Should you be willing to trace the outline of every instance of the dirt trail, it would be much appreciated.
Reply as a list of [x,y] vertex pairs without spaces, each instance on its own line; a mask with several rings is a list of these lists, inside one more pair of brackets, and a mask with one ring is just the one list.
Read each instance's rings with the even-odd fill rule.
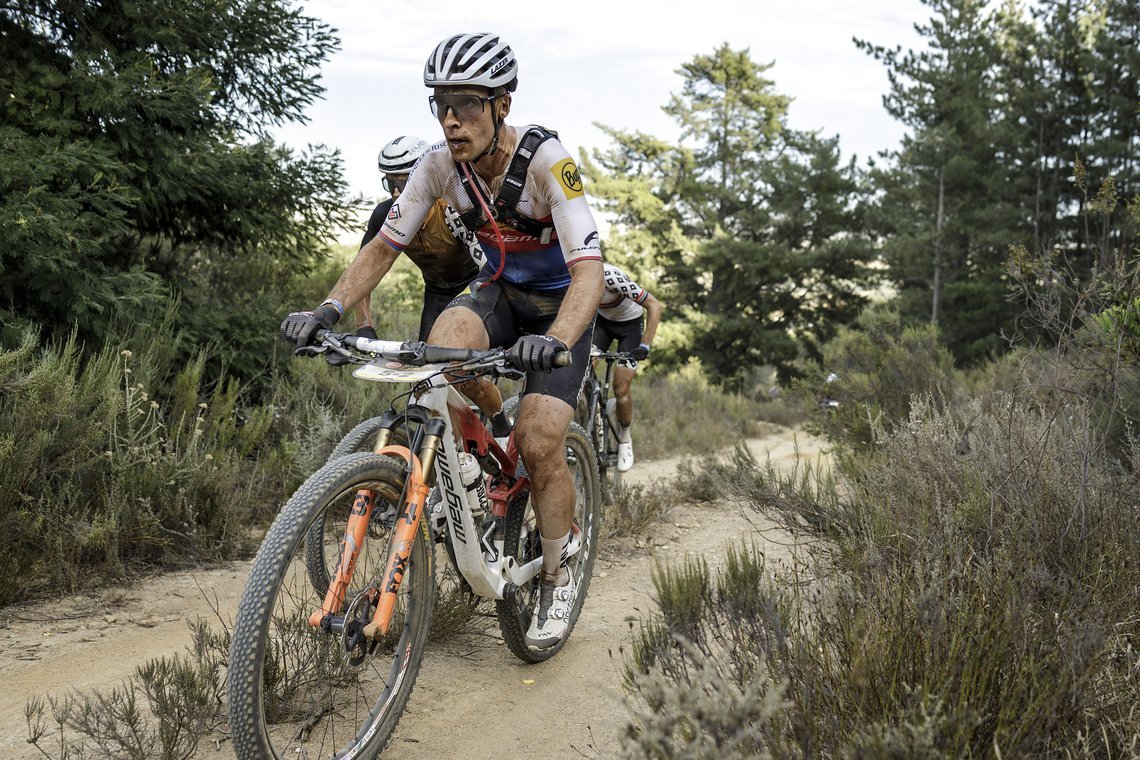
[[[630,547],[603,547],[580,620],[567,647],[549,662],[530,666],[513,657],[497,637],[497,627],[489,620],[486,634],[467,635],[445,644],[430,646],[413,696],[387,752],[409,760],[433,758],[489,758],[505,752],[536,758],[613,758],[627,716],[620,685],[621,649],[630,643],[630,620],[652,608],[650,574],[656,560],[706,554],[714,565],[723,545],[749,535],[758,535],[770,560],[788,554],[780,537],[726,505],[677,505],[665,523]],[[79,597],[4,611],[0,618],[0,758],[43,758],[25,742],[24,706],[29,698],[97,688],[108,692],[148,659],[184,652],[190,638],[187,621],[201,617],[215,619],[214,608],[228,621],[233,617],[250,563],[244,562],[152,578],[129,587],[108,590],[96,598]],[[815,460],[820,454],[821,441],[786,430],[747,442],[762,462],[768,456],[777,467],[789,467],[797,458]],[[627,476],[628,481],[649,483],[673,476],[679,459],[639,462]],[[197,756],[206,760],[233,757],[222,736],[203,744]]]

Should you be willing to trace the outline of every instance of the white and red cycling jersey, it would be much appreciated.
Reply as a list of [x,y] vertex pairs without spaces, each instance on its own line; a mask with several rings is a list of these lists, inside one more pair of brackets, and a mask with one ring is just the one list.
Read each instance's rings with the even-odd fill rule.
[[[581,260],[601,260],[600,240],[597,227],[585,197],[579,173],[573,160],[558,140],[552,138],[544,141],[534,153],[516,209],[518,214],[554,226],[555,233],[546,241],[499,222],[507,256],[500,279],[526,289],[543,291],[563,289],[570,284],[569,266]],[[461,215],[473,208],[473,202],[460,182],[457,166],[444,142],[433,146],[417,163],[407,185],[391,208],[378,234],[395,249],[402,250],[417,232],[435,201],[441,197]],[[489,276],[500,268],[499,238],[488,220],[475,233],[487,259],[481,274]],[[472,177],[487,196],[493,198],[506,172],[489,186],[472,172]],[[528,128],[513,128],[520,139]]]
[[614,322],[621,322],[639,319],[642,315],[642,307],[649,294],[620,268],[607,262],[604,266],[604,276],[605,288],[598,309],[599,315]]

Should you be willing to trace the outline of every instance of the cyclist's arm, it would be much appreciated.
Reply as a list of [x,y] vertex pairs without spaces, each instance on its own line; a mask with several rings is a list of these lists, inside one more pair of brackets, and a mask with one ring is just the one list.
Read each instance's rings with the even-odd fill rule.
[[338,300],[347,311],[371,293],[384,277],[407,244],[419,229],[438,196],[431,172],[414,172],[398,200],[393,202],[377,234],[361,248],[330,293],[328,298]]
[[[352,309],[366,299],[387,273],[400,253],[378,235],[360,249],[329,294],[329,298],[339,301],[346,310]],[[367,324],[361,319],[361,311],[356,309],[358,324]],[[364,309],[369,308],[365,302]]]
[[574,161],[560,143],[554,139],[545,141],[537,151],[531,165],[531,173],[537,193],[548,205],[571,280],[555,321],[547,332],[570,346],[576,342],[593,320],[604,290],[603,266],[597,226],[585,197],[581,179]]
[[559,339],[568,346],[573,346],[593,320],[603,291],[602,262],[598,259],[583,259],[569,266],[571,281],[557,315],[547,334]]
[[[375,238],[393,203],[393,199],[389,199],[377,205],[370,216],[360,247],[364,247]],[[370,293],[364,296],[353,308],[356,323],[358,327],[371,326],[372,322],[370,308]]]
[[659,323],[663,309],[659,301],[651,294],[647,294],[646,300],[643,304],[646,310],[646,323],[643,335],[643,342],[647,345],[652,345],[656,330]]

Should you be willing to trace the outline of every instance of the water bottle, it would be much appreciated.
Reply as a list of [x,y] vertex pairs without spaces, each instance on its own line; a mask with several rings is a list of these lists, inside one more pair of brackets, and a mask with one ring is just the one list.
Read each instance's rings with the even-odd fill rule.
[[478,460],[473,454],[466,452],[459,453],[461,478],[467,491],[467,497],[471,513],[477,520],[486,513],[488,505],[488,498],[483,473]]

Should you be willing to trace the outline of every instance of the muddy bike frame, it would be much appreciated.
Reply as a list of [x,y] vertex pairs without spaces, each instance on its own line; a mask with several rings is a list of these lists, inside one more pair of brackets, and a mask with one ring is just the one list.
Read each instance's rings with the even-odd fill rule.
[[[413,385],[413,391],[404,412],[387,411],[377,435],[374,453],[405,459],[409,466],[409,477],[392,536],[387,563],[373,600],[377,605],[370,623],[364,627],[364,635],[371,640],[389,632],[399,587],[407,568],[419,525],[424,516],[431,477],[436,474],[457,569],[477,596],[500,600],[513,597],[518,588],[533,579],[541,570],[542,556],[522,565],[504,554],[504,523],[508,505],[529,490],[530,483],[522,468],[512,432],[505,450],[498,444],[460,394],[452,386],[447,374],[467,378],[509,367],[505,348],[486,351],[450,349],[321,332],[315,354],[330,351],[358,364],[366,360],[347,350],[348,346],[376,358],[354,370],[354,377],[368,381]],[[374,491],[358,491],[345,530],[336,569],[322,606],[309,617],[311,626],[326,628],[343,626],[345,599],[375,502]],[[461,478],[459,453],[451,422],[455,414],[464,450],[480,459],[484,488],[490,475],[491,487],[486,491],[491,519],[481,533],[474,514],[482,511],[478,483],[466,487]],[[411,423],[420,425],[409,446],[389,445],[394,428]],[[581,544],[572,542],[567,555],[576,554]]]

